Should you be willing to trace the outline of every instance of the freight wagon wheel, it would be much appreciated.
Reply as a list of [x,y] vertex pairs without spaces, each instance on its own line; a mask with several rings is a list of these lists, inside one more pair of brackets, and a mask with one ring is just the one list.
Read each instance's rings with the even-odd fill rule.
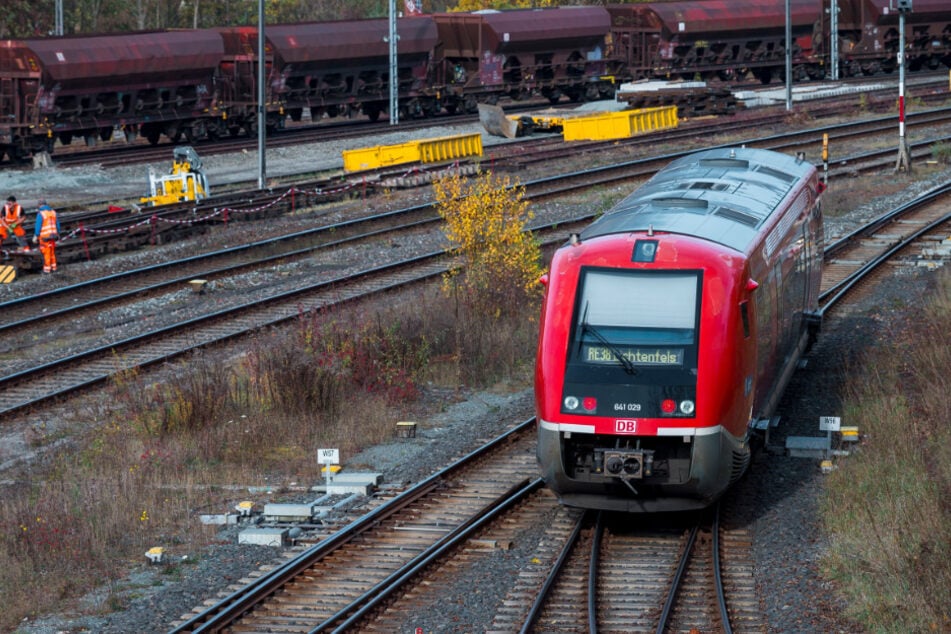
[[157,145],[159,142],[161,134],[157,131],[150,131],[145,134],[145,137],[149,143],[153,146]]

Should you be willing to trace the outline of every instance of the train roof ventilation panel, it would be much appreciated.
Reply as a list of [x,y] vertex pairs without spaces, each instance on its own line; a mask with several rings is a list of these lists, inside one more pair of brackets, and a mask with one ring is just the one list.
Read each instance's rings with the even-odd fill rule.
[[775,169],[762,165],[761,165],[755,170],[761,173],[769,175],[787,183],[792,183],[797,180],[797,177]]
[[752,227],[756,227],[759,223],[761,219],[755,215],[727,207],[720,206],[712,213],[714,215],[726,218],[736,222],[742,224]]
[[687,186],[686,189],[691,190],[701,190],[722,191],[726,191],[730,189],[731,185],[726,183],[709,181],[696,181]]
[[650,200],[650,206],[656,209],[673,209],[702,214],[706,214],[708,207],[708,201],[703,199],[694,198],[672,197],[658,197]]
[[749,160],[721,157],[719,158],[703,158],[699,160],[699,166],[709,168],[724,168],[749,169]]

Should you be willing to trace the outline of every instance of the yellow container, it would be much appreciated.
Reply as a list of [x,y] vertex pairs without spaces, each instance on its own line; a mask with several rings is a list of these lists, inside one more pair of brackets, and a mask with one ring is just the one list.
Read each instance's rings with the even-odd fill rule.
[[380,168],[395,165],[418,162],[431,163],[454,160],[474,156],[481,156],[483,152],[480,133],[469,134],[420,140],[401,144],[349,150],[343,152],[344,169],[348,172],[353,172]]
[[386,146],[378,146],[343,151],[344,169],[348,172],[352,172],[376,169],[386,166],[419,161],[418,141],[401,144]]
[[677,106],[662,107],[604,113],[590,116],[576,117],[566,117],[563,122],[563,137],[565,141],[590,140],[604,140],[626,138],[637,134],[678,127]]

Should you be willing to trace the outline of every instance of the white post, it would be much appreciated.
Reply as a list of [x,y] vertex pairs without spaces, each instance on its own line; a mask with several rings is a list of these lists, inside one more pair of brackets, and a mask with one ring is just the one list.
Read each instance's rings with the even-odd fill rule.
[[258,145],[259,167],[258,186],[259,190],[265,190],[266,174],[266,121],[265,98],[266,93],[265,86],[266,79],[265,70],[266,63],[265,52],[265,21],[264,0],[259,0],[258,27],[259,25],[258,42],[258,114],[257,118],[258,124]]
[[792,93],[792,50],[793,44],[792,37],[790,0],[785,0],[785,63],[786,85],[786,110],[791,111],[793,106]]
[[397,53],[397,43],[398,39],[396,13],[396,5],[395,0],[389,0],[389,51],[390,71],[389,75],[390,125],[397,125],[399,122],[399,108],[398,97],[399,93],[398,78]]
[[830,39],[831,51],[830,60],[832,71],[831,79],[835,81],[839,80],[839,76],[838,23],[838,14],[839,12],[837,0],[831,0],[830,13]]
[[64,19],[63,0],[56,0],[55,7],[55,20],[54,35],[59,36],[64,35]]
[[899,19],[900,43],[897,60],[899,67],[899,99],[898,103],[899,115],[899,141],[898,156],[895,171],[911,171],[911,165],[910,154],[905,134],[905,15],[910,9],[910,2],[905,7],[905,3],[899,2]]

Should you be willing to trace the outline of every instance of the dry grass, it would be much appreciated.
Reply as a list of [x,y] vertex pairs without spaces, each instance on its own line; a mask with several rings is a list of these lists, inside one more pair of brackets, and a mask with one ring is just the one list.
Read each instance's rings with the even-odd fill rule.
[[951,393],[951,346],[947,345],[951,324],[951,275],[944,273],[932,305],[917,313],[914,328],[906,339],[872,353],[852,380],[844,414],[847,424],[858,425],[865,438],[859,451],[842,462],[829,479],[823,503],[822,517],[832,545],[823,567],[846,594],[852,617],[866,626],[867,631],[886,632],[951,631],[951,428],[946,395]]
[[[216,538],[213,529],[199,529],[198,513],[220,513],[247,496],[247,486],[266,486],[279,490],[283,484],[318,480],[315,458],[317,447],[338,447],[343,455],[352,455],[364,447],[392,439],[394,427],[420,393],[419,386],[428,381],[455,384],[458,378],[474,388],[512,377],[523,383],[531,373],[538,303],[525,297],[516,309],[494,316],[434,289],[402,300],[394,299],[381,311],[303,314],[293,327],[260,334],[238,359],[199,353],[180,365],[168,382],[149,384],[133,374],[120,377],[111,388],[109,419],[25,482],[6,488],[0,502],[0,594],[4,599],[0,629],[12,629],[24,617],[62,609],[63,602],[120,575],[129,561],[143,561],[145,551],[157,544],[191,553]],[[121,608],[106,600],[99,609]]]

